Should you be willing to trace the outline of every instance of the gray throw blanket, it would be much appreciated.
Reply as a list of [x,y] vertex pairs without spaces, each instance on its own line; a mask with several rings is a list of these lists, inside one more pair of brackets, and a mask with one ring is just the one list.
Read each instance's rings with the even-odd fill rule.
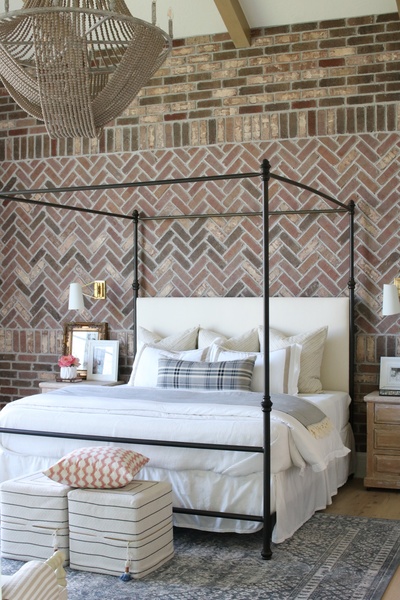
[[319,408],[309,401],[299,397],[282,394],[271,394],[272,408],[285,413],[293,417],[301,423],[316,438],[321,438],[328,434],[332,429],[332,422]]

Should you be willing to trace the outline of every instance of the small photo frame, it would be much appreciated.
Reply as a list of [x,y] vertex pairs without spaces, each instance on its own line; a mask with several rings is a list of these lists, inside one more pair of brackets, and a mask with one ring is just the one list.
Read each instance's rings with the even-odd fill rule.
[[118,379],[119,341],[101,340],[91,340],[88,344],[87,380],[100,381],[117,381]]
[[381,395],[400,395],[400,357],[381,357],[379,390]]

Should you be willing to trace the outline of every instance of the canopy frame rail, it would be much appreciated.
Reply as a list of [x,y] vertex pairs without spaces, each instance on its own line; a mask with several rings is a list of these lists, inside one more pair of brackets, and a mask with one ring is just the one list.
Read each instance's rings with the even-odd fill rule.
[[[133,244],[133,304],[134,354],[137,348],[136,331],[137,300],[139,291],[138,266],[138,221],[168,219],[229,217],[240,216],[244,217],[261,216],[263,220],[263,259],[264,331],[264,340],[265,354],[269,351],[269,238],[269,218],[275,215],[339,213],[346,212],[350,214],[349,241],[350,264],[349,268],[350,326],[349,339],[350,350],[349,387],[350,395],[353,399],[354,381],[354,247],[354,211],[355,205],[352,200],[347,206],[326,193],[291,179],[271,173],[269,160],[263,159],[260,172],[237,173],[231,174],[189,177],[109,184],[100,184],[53,188],[42,188],[26,190],[0,190],[0,199],[60,209],[132,220],[134,225]],[[81,191],[110,190],[215,181],[252,178],[261,177],[263,183],[261,212],[224,213],[191,215],[160,215],[152,217],[140,216],[137,210],[128,215],[45,201],[28,198],[22,198],[20,194],[28,195],[70,193]],[[272,556],[271,546],[272,528],[270,513],[271,500],[270,491],[271,466],[270,461],[270,415],[272,408],[269,383],[269,361],[265,361],[264,374],[264,394],[261,406],[263,412],[264,448],[256,450],[252,447],[251,452],[258,451],[263,452],[263,473],[264,483],[263,506],[263,545],[261,557],[269,560]],[[270,178],[306,190],[335,205],[337,209],[321,209],[274,211],[269,211],[269,186]],[[42,436],[65,437],[69,434],[0,428],[0,432]],[[237,515],[231,517],[226,513],[214,513],[213,516],[240,519]],[[129,438],[111,438],[107,441],[127,440]],[[86,436],[72,439],[94,439],[94,436]],[[205,514],[194,510],[192,514]],[[143,444],[150,443],[144,439]],[[169,442],[165,445],[174,445]]]
[[[196,442],[171,441],[114,436],[106,436],[91,434],[78,434],[61,432],[47,431],[0,427],[0,433],[14,434],[38,437],[46,437],[112,443],[167,447],[185,448],[211,450],[242,452],[247,453],[260,453],[264,454],[264,447],[260,446],[236,445],[212,444]],[[239,520],[265,523],[265,515],[257,515],[238,513],[185,508],[183,507],[173,507],[173,512],[178,513]],[[270,515],[269,520],[275,518],[275,515]]]

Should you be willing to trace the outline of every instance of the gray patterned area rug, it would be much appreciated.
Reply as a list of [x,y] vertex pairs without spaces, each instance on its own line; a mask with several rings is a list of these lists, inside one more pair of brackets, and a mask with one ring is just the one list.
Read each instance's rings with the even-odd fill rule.
[[[143,579],[124,582],[117,577],[67,570],[69,600],[156,600],[264,600],[305,599],[322,600],[380,600],[400,560],[400,521],[320,514],[314,515],[291,539],[281,544],[272,546],[273,558],[266,561],[261,558],[261,534],[216,534],[180,529],[174,531],[175,556],[171,561]],[[2,573],[11,575],[24,563],[2,559]]]

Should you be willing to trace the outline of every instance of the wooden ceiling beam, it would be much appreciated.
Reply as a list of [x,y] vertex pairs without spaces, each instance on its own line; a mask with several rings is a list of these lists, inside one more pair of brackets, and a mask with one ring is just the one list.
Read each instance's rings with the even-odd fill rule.
[[[236,48],[241,48],[251,46],[251,37],[250,28],[241,6],[239,0],[214,0],[216,6],[224,22],[230,36]],[[398,4],[400,0],[397,0]]]
[[397,7],[399,15],[400,17],[400,0],[396,0],[397,2]]

